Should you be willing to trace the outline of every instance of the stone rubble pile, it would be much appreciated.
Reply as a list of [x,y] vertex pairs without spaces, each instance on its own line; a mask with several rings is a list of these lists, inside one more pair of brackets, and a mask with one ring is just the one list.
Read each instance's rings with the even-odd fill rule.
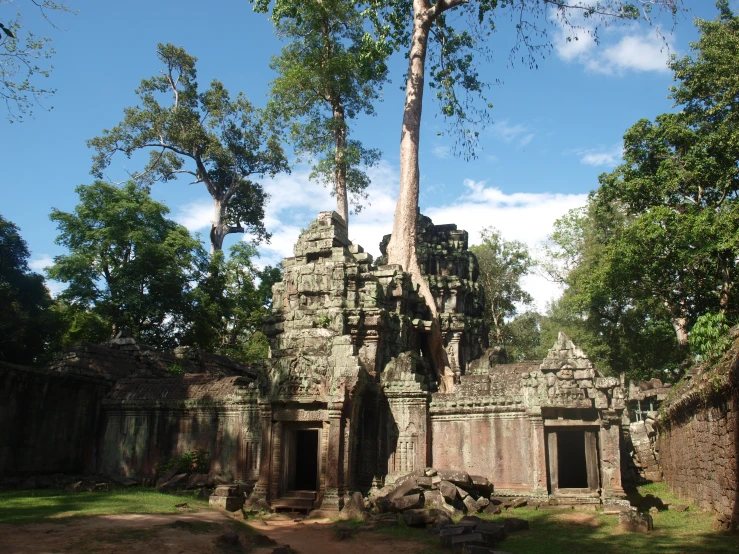
[[500,513],[500,501],[493,497],[494,487],[486,477],[470,475],[462,471],[439,470],[429,468],[406,475],[397,480],[393,485],[389,485],[370,495],[370,504],[376,513],[401,513],[422,508],[434,508],[449,516],[473,515],[482,512],[489,514]]

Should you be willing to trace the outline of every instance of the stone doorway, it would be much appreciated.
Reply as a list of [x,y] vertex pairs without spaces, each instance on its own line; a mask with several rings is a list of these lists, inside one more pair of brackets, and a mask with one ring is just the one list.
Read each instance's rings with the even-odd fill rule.
[[286,463],[283,478],[283,491],[309,491],[318,492],[319,486],[320,429],[295,427],[286,429],[285,454]]
[[563,427],[547,430],[548,471],[550,494],[556,497],[563,497],[575,500],[579,498],[584,499],[595,498],[599,497],[599,463],[597,439],[597,429]]

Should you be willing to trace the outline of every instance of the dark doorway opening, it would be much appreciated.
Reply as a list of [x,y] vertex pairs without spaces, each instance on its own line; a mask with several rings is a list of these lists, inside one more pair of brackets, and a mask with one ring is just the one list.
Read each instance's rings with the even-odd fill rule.
[[585,446],[585,431],[557,431],[557,453],[558,475],[558,484],[559,488],[588,488],[588,477]]
[[316,491],[318,478],[318,430],[297,430],[295,434],[295,490]]

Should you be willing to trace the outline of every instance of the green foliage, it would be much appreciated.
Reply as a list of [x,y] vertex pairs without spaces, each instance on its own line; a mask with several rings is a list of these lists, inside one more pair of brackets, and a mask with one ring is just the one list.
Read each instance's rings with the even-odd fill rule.
[[255,268],[253,260],[258,254],[255,246],[241,240],[230,248],[228,260],[220,251],[211,256],[198,287],[194,292],[194,302],[192,324],[185,338],[186,343],[208,351],[219,353],[247,362],[255,362],[266,357],[268,350],[266,338],[260,331],[263,318],[267,315],[272,299],[271,286],[282,279],[281,268],[268,266],[261,270]]
[[729,348],[732,342],[729,334],[730,326],[724,313],[708,313],[702,315],[697,319],[690,332],[689,343],[692,351],[700,360],[707,361],[714,361],[721,357]]
[[194,449],[173,458],[165,458],[159,461],[156,465],[156,474],[160,476],[174,468],[177,474],[186,473],[207,473],[209,470],[209,452],[203,449]]
[[179,376],[184,375],[185,371],[185,369],[182,365],[177,363],[174,363],[167,367],[167,373],[168,373],[172,375]]
[[[159,75],[142,81],[136,92],[140,100],[139,105],[125,109],[124,120],[101,136],[88,141],[88,146],[95,149],[92,174],[100,179],[116,153],[121,152],[130,158],[136,151],[149,151],[150,158],[143,171],[135,176],[136,181],[148,185],[156,181],[170,181],[183,174],[204,185],[216,204],[214,221],[210,235],[212,250],[220,250],[226,234],[249,232],[258,240],[269,238],[263,223],[266,195],[260,183],[252,180],[254,176],[274,175],[288,168],[277,136],[267,128],[262,111],[255,108],[241,92],[233,99],[220,81],[213,80],[207,90],[199,92],[197,82],[196,59],[182,48],[167,44],[158,44],[157,55],[164,67]],[[169,97],[169,102],[159,102],[162,97]]]
[[199,277],[199,265],[205,256],[199,242],[192,238],[186,229],[165,217],[169,210],[163,205],[151,199],[147,191],[131,182],[119,188],[102,182],[76,188],[81,200],[72,214],[53,209],[50,218],[57,223],[60,232],[56,242],[68,248],[69,254],[57,256],[54,265],[47,271],[50,277],[69,284],[59,298],[70,306],[72,320],[87,310],[94,315],[93,328],[103,321],[110,322],[109,337],[113,330],[129,329],[137,340],[161,348],[169,348],[178,345],[189,316],[193,284]]
[[739,130],[737,118],[739,79],[734,69],[739,51],[739,20],[724,8],[717,21],[696,21],[701,32],[700,40],[692,45],[694,57],[674,58],[671,63],[677,83],[671,94],[682,110],[657,116],[654,121],[640,120],[624,135],[624,163],[608,174],[599,176],[600,188],[592,193],[587,207],[558,221],[552,236],[545,266],[554,279],[569,286],[542,325],[542,342],[546,343],[558,324],[606,370],[626,373],[633,378],[676,378],[688,352],[688,329],[705,313],[721,313],[733,320],[739,311],[736,264],[739,254]]
[[51,344],[56,340],[60,327],[60,321],[56,314],[50,309],[53,303],[42,276],[29,270],[28,261],[30,254],[17,226],[0,215],[0,304],[3,314],[0,320],[0,360],[21,364],[42,364],[52,352]]
[[327,328],[331,325],[331,320],[329,316],[328,315],[324,315],[314,320],[313,325],[314,328]]
[[[279,75],[272,83],[269,112],[280,125],[288,127],[290,139],[297,153],[307,156],[312,166],[310,178],[329,186],[335,194],[353,196],[355,212],[360,210],[370,181],[365,168],[376,164],[380,157],[378,150],[364,148],[359,141],[349,139],[349,121],[361,114],[373,114],[375,102],[387,77],[386,59],[392,51],[386,43],[368,33],[367,16],[359,4],[345,0],[334,0],[299,2],[277,0],[272,7],[271,19],[279,36],[290,41],[272,61],[271,67]],[[255,2],[255,10],[265,12],[270,8],[266,2]]]
[[543,343],[541,337],[542,316],[534,311],[526,311],[506,322],[504,329],[504,341],[507,357],[510,362],[517,362],[527,360],[539,360],[545,358],[548,348],[555,342]]
[[[516,315],[518,303],[524,305],[532,303],[532,297],[521,287],[520,279],[529,273],[533,262],[525,245],[518,241],[506,241],[499,232],[491,227],[487,227],[481,233],[482,244],[470,247],[470,251],[476,255],[479,265],[479,273],[478,282],[484,287],[486,303],[485,315],[491,330],[491,339],[494,344],[504,346],[511,340],[506,340],[512,330],[506,331],[507,325],[506,320]],[[520,328],[524,325],[522,320],[516,328]]]
[[[53,95],[56,90],[39,86],[40,79],[49,77],[53,67],[44,62],[54,56],[55,50],[50,46],[51,38],[47,36],[39,36],[34,32],[27,29],[20,11],[11,19],[5,19],[6,12],[0,24],[0,97],[5,103],[7,110],[6,117],[11,122],[21,122],[26,115],[32,116],[34,106],[42,106],[41,101]],[[33,0],[33,5],[28,5],[29,10],[26,14],[33,13],[43,19],[43,23],[52,28],[56,27],[52,20],[52,12],[74,13],[67,3],[50,0]],[[20,9],[20,2],[16,2],[16,6]]]

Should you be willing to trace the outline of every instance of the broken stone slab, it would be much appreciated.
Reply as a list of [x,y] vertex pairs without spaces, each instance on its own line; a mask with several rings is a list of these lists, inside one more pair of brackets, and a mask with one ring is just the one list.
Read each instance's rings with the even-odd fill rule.
[[209,503],[210,507],[231,512],[236,511],[242,508],[245,500],[243,497],[231,496],[222,496],[212,495],[209,499]]
[[653,521],[652,516],[647,513],[640,512],[633,508],[631,510],[623,512],[619,514],[619,528],[629,531],[646,533],[653,530]]
[[236,485],[222,485],[215,488],[214,496],[221,496],[225,497],[230,496],[239,496],[238,492],[240,488]]
[[456,485],[455,485],[448,481],[442,480],[441,479],[438,489],[441,494],[447,502],[452,503],[456,498],[458,493]]
[[499,505],[494,504],[490,503],[486,508],[484,508],[483,512],[487,515],[496,515],[501,513],[501,509]]
[[428,491],[424,494],[425,506],[428,508],[436,508],[444,511],[453,517],[462,515],[460,511],[448,503],[446,501],[439,491]]
[[471,484],[475,488],[483,492],[483,491],[489,495],[493,492],[493,485],[487,477],[474,475],[470,475]]
[[158,486],[157,489],[161,492],[172,490],[178,487],[184,487],[186,483],[187,475],[186,473],[182,473],[174,476],[170,479],[164,483]]
[[453,552],[462,554],[469,551],[468,550],[470,546],[487,546],[485,539],[481,533],[474,532],[472,533],[459,535],[451,537],[451,545]]
[[442,528],[439,532],[439,536],[440,542],[442,547],[448,548],[452,546],[452,538],[465,534],[469,530],[466,527],[453,525]]
[[450,524],[452,520],[448,514],[441,510],[433,508],[426,508],[422,509],[410,509],[403,512],[402,516],[407,526],[416,527],[430,525],[440,526]]
[[437,470],[433,468],[426,468],[425,472],[424,473],[426,477],[435,477],[437,474]]
[[438,474],[442,479],[450,482],[456,485],[464,487],[469,487],[471,484],[471,480],[469,474],[463,471],[438,470]]
[[492,545],[505,539],[506,535],[505,525],[499,523],[487,521],[483,521],[475,527],[475,531],[483,534],[486,538],[487,545]]
[[517,508],[524,507],[527,505],[528,501],[526,498],[516,498],[511,501],[511,507],[513,508]]
[[409,509],[418,508],[423,506],[423,497],[419,494],[412,494],[393,499],[392,501],[392,508],[396,511],[400,512]]
[[478,511],[482,511],[490,505],[490,500],[484,497],[481,497],[476,500]]
[[210,475],[202,473],[196,473],[190,475],[187,482],[187,489],[199,489],[205,487],[212,487],[213,483]]
[[410,493],[417,492],[421,492],[417,488],[416,480],[415,476],[403,479],[390,493],[386,495],[387,500],[392,502],[396,499],[404,496]]
[[469,492],[463,488],[455,485],[455,486],[457,490],[457,494],[459,498],[463,500],[469,496]]
[[422,477],[417,477],[416,479],[416,483],[418,487],[425,489],[432,489],[433,487],[433,481],[432,477],[428,476],[424,476]]
[[672,505],[674,506],[670,506],[669,510],[671,511],[680,512],[684,512],[689,510],[689,506],[685,505]]
[[369,516],[364,504],[364,498],[360,492],[354,492],[345,503],[339,514],[339,518],[345,520],[350,520],[359,519],[366,520]]
[[472,498],[474,497],[467,495],[463,500],[464,505],[466,510],[468,514],[474,514],[478,512],[479,508],[476,501]]

